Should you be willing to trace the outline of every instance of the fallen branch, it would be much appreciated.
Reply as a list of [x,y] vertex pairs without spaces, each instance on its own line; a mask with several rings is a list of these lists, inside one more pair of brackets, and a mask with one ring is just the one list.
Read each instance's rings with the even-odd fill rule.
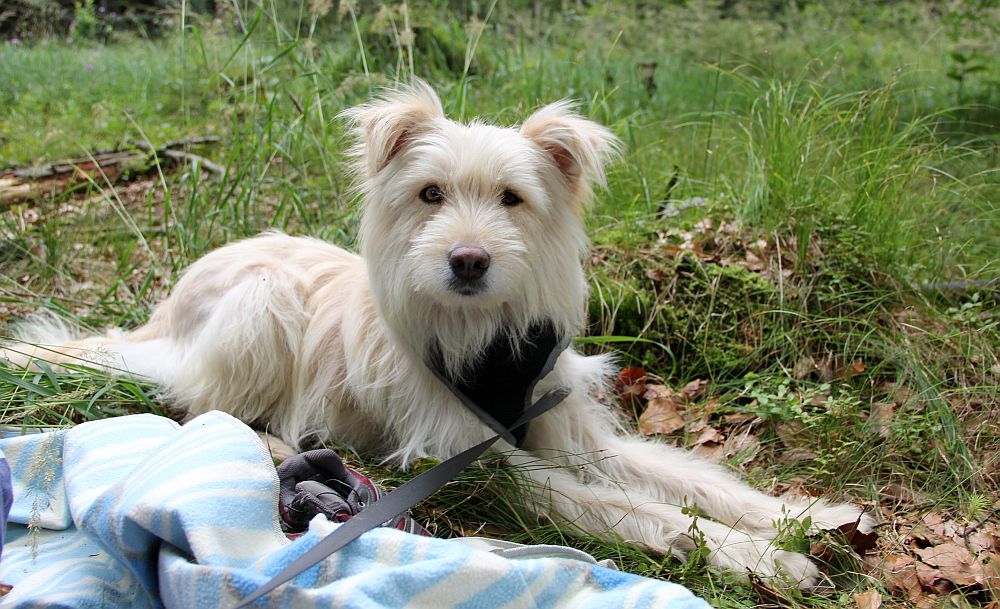
[[956,294],[960,295],[980,290],[991,290],[995,288],[1000,288],[1000,277],[986,280],[972,280],[950,281],[925,284],[922,288],[927,292],[946,294]]
[[144,173],[152,169],[156,159],[166,159],[172,162],[188,162],[199,165],[209,171],[220,175],[225,172],[225,168],[201,156],[186,150],[188,147],[219,142],[219,137],[207,136],[167,142],[156,149],[145,142],[134,142],[127,148],[107,150],[98,150],[88,157],[63,160],[28,168],[0,170],[0,211],[13,204],[59,194],[78,184],[91,180],[115,182],[126,173]]
[[189,152],[178,150],[167,149],[162,152],[163,156],[177,160],[187,160],[193,164],[198,165],[216,174],[221,175],[225,173],[225,168],[201,156]]
[[176,160],[185,160],[194,164],[200,165],[206,169],[220,175],[225,173],[225,168],[201,156],[185,150],[176,149],[191,145],[193,143],[198,143],[203,144],[209,141],[218,141],[218,137],[206,138],[193,138],[197,141],[188,140],[184,140],[169,142],[165,145],[157,149],[155,149],[146,142],[134,142],[134,146],[146,151],[149,155],[155,155]]

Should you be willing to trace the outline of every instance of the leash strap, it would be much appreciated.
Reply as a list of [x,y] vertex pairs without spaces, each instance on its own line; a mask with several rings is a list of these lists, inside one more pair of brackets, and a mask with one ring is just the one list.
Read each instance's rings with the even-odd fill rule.
[[[364,533],[401,514],[431,495],[450,481],[500,439],[561,403],[571,393],[567,387],[559,387],[548,392],[528,408],[515,422],[492,437],[452,457],[415,477],[368,506],[357,515],[345,522],[297,559],[283,569],[234,608],[241,609],[297,576],[356,539]],[[557,348],[546,363],[544,373],[550,371],[561,349]]]

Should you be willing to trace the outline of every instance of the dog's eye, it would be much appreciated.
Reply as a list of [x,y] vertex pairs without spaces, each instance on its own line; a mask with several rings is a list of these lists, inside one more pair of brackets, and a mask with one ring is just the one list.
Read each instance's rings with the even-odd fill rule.
[[419,197],[423,202],[431,204],[443,202],[444,196],[444,192],[436,185],[430,185],[421,190]]
[[515,193],[509,190],[505,190],[501,195],[500,200],[503,205],[509,207],[515,206],[523,202],[523,199]]

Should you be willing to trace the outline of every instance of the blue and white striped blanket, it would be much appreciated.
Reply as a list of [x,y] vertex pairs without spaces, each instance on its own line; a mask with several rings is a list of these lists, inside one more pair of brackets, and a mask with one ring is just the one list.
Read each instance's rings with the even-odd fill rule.
[[[270,458],[253,430],[226,414],[211,412],[181,426],[166,418],[138,415],[82,424],[70,430],[0,439],[13,474],[15,500],[0,563],[0,581],[15,586],[0,602],[0,607],[133,608],[175,607],[200,609],[232,606],[338,526],[318,517],[305,535],[291,542],[280,531],[277,512],[278,478]],[[706,603],[681,586],[616,571],[585,561],[562,557],[511,559],[453,540],[425,538],[382,527],[367,534],[254,605],[272,607],[328,607],[370,609],[405,607],[464,608],[561,608],[666,607],[672,609],[705,609]]]

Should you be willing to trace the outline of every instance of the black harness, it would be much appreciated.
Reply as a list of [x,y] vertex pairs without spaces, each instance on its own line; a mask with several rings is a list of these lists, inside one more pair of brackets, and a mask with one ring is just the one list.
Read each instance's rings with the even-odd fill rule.
[[[530,327],[517,349],[511,344],[510,338],[501,333],[488,344],[479,360],[458,379],[447,375],[439,348],[435,345],[429,356],[428,365],[433,372],[470,411],[497,433],[504,433],[530,407],[532,393],[537,382],[551,371],[557,356],[568,346],[568,341],[561,341],[551,322],[540,322]],[[521,447],[529,427],[525,424],[511,430],[512,437],[504,437],[511,444]]]
[[241,609],[298,575],[356,539],[365,532],[395,518],[442,487],[502,438],[510,444],[520,446],[526,436],[528,423],[562,402],[571,391],[565,387],[559,387],[548,392],[532,404],[531,397],[537,382],[552,370],[559,355],[569,345],[569,337],[559,337],[550,321],[536,323],[529,330],[523,342],[515,349],[506,335],[500,334],[485,348],[481,359],[459,379],[453,379],[444,371],[443,360],[438,344],[430,349],[427,365],[454,395],[485,424],[495,431],[495,435],[422,473],[387,494],[352,517],[257,589],[233,609]]

